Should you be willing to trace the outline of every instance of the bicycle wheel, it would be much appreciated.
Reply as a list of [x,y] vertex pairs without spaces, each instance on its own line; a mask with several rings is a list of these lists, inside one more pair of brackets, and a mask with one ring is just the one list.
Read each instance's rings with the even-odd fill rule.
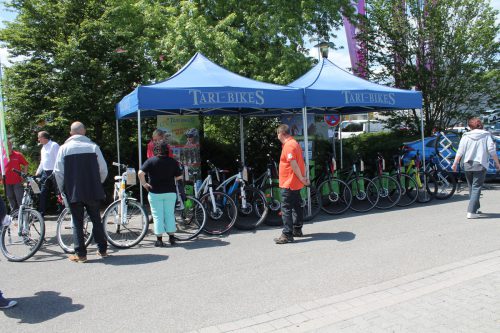
[[244,190],[246,202],[244,204],[240,189],[237,189],[232,196],[238,210],[238,218],[236,221],[234,226],[238,229],[245,230],[251,230],[257,228],[266,218],[269,211],[264,194],[259,190],[253,187],[245,186]]
[[203,195],[199,200],[201,202],[207,213],[207,220],[203,229],[207,233],[213,235],[220,235],[229,231],[235,223],[238,216],[238,211],[234,202],[229,195],[222,192],[214,191],[213,193],[213,200],[210,192]]
[[457,188],[457,182],[455,176],[451,173],[444,170],[435,170],[430,173],[436,181],[437,189],[436,193],[435,198],[439,200],[444,200],[450,198],[455,192]]
[[[58,244],[62,248],[65,253],[74,253],[73,230],[73,226],[71,213],[69,208],[65,208],[61,213],[58,218],[57,223],[57,227],[56,231]],[[92,230],[93,224],[90,220],[90,218],[86,212],[85,212],[83,225],[84,243],[86,247],[91,243],[92,239]]]
[[143,206],[134,199],[126,199],[126,218],[122,220],[121,207],[121,200],[117,200],[108,206],[105,211],[102,220],[105,234],[107,239],[114,247],[121,248],[129,248],[138,244],[145,236],[148,230],[148,216]]
[[[308,221],[312,220],[316,216],[317,216],[321,209],[321,197],[317,189],[313,185],[308,187],[303,187],[300,193],[302,198],[301,202],[301,206],[303,209],[303,221]],[[309,209],[307,203],[307,190],[310,189],[310,200],[311,212],[310,215],[308,211]]]
[[417,182],[418,188],[418,192],[417,201],[420,203],[426,203],[431,201],[435,196],[437,192],[437,182],[435,178],[430,173],[425,172],[425,180],[426,186],[424,189],[424,173],[419,171],[419,180],[415,182]]
[[416,181],[411,177],[405,174],[401,174],[399,177],[399,181],[401,188],[401,196],[397,206],[404,207],[408,206],[414,203],[417,199],[418,187]]
[[269,185],[265,187],[264,186],[263,190],[266,200],[268,208],[268,213],[266,218],[264,221],[265,224],[271,226],[283,226],[283,223],[281,213],[281,192],[279,188],[274,186],[269,186]]
[[352,200],[352,193],[348,185],[343,181],[339,179],[333,179],[322,182],[318,188],[321,198],[321,209],[327,213],[332,215],[336,215],[341,214],[348,210],[351,204]]
[[347,183],[352,192],[352,202],[350,208],[354,211],[361,212],[365,212],[369,211],[375,207],[379,199],[379,192],[377,186],[369,179],[365,177],[358,177],[352,179]]
[[34,255],[39,249],[43,243],[45,231],[45,224],[42,216],[37,210],[24,208],[23,211],[22,223],[20,223],[19,215],[19,211],[14,211],[11,216],[12,221],[11,221],[10,225],[2,227],[1,244],[1,250],[3,254],[9,261],[20,262],[28,259]]
[[376,205],[377,209],[388,209],[394,207],[399,201],[401,197],[401,187],[396,179],[390,176],[385,175],[381,175],[372,179],[373,183],[377,186],[378,189],[379,199]]
[[176,231],[174,235],[175,238],[180,241],[185,241],[190,240],[198,236],[203,229],[205,225],[206,221],[206,212],[201,202],[197,199],[191,196],[187,196],[186,199],[187,199],[184,203],[184,208],[182,209],[176,206],[175,213],[176,227]]

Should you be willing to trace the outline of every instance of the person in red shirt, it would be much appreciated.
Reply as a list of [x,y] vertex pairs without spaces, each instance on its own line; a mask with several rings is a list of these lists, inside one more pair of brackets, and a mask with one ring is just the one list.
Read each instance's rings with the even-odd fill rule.
[[154,157],[155,155],[154,149],[155,145],[155,143],[160,141],[161,140],[165,139],[165,133],[163,130],[159,129],[155,129],[152,135],[152,141],[151,139],[147,146],[147,157],[148,159]]
[[282,201],[281,210],[284,228],[280,237],[275,239],[276,244],[284,244],[293,242],[294,237],[303,237],[302,229],[303,219],[303,212],[300,203],[301,203],[300,190],[311,183],[305,176],[305,166],[302,149],[295,139],[291,136],[289,126],[285,124],[281,124],[277,129],[277,136],[282,145],[282,149],[279,166],[279,186],[281,189]]
[[9,157],[9,161],[5,168],[5,176],[6,192],[9,203],[11,210],[18,209],[20,204],[22,203],[23,192],[22,179],[18,174],[13,171],[13,169],[21,170],[22,172],[27,173],[28,169],[28,163],[22,153],[19,152],[12,149],[12,144],[10,140],[8,140]]

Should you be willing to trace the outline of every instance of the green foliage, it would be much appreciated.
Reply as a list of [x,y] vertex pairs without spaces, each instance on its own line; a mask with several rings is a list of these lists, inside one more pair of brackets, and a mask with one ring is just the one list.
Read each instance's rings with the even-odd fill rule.
[[[362,31],[360,37],[368,48],[368,57],[372,70],[371,77],[382,82],[390,82],[399,88],[409,89],[415,86],[423,95],[425,119],[425,133],[429,135],[434,127],[443,128],[449,126],[452,122],[478,112],[478,102],[488,96],[498,99],[498,77],[493,74],[498,68],[498,55],[500,43],[496,40],[500,27],[496,19],[498,11],[493,10],[488,0],[453,0],[431,1],[410,0],[403,2],[399,0],[373,0],[368,3],[368,20],[362,20]],[[419,128],[419,120],[416,113],[395,114],[396,121],[413,122]]]

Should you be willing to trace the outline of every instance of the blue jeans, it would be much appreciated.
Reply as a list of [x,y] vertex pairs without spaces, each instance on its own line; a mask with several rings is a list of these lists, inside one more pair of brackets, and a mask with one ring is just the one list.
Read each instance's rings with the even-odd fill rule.
[[293,229],[301,229],[303,224],[303,211],[301,205],[301,201],[300,190],[281,189],[282,202],[281,209],[283,224],[284,225],[283,232],[286,236],[291,237],[293,233]]
[[480,202],[479,202],[482,186],[484,182],[487,170],[485,169],[481,171],[465,171],[465,175],[469,188],[470,199],[467,211],[469,213],[476,213],[480,206]]
[[102,223],[99,209],[100,205],[99,201],[93,201],[91,202],[82,202],[70,203],[70,207],[73,223],[73,237],[75,253],[81,257],[87,255],[87,250],[85,246],[83,230],[84,216],[85,208],[93,225],[93,239],[97,244],[99,253],[105,253],[107,249],[107,241],[104,232],[104,227]]

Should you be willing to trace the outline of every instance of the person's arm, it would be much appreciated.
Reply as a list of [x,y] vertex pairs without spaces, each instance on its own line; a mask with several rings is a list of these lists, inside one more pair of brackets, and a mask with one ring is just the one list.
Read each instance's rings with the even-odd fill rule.
[[148,191],[152,190],[151,189],[151,185],[148,183],[146,181],[145,176],[146,178],[146,174],[143,170],[139,170],[138,175],[139,180],[141,185],[142,186]]
[[21,159],[20,163],[22,166],[22,173],[23,171],[26,175],[28,172],[28,167],[29,163],[28,162],[25,158],[24,155],[20,154],[20,161]]
[[104,182],[108,174],[108,171],[106,162],[99,147],[96,144],[96,153],[98,162],[99,170],[100,175],[101,183],[105,183]]
[[452,167],[452,171],[455,172],[457,171],[458,164],[459,164],[464,153],[465,147],[465,138],[462,138],[460,141],[458,149],[456,153],[455,159],[453,164]]
[[290,164],[292,169],[294,173],[303,184],[307,186],[310,184],[309,180],[305,177],[303,176],[299,166],[296,160],[290,160]]
[[58,152],[55,163],[53,172],[55,177],[56,183],[60,192],[60,193],[64,193],[64,162],[63,149],[59,149]]

